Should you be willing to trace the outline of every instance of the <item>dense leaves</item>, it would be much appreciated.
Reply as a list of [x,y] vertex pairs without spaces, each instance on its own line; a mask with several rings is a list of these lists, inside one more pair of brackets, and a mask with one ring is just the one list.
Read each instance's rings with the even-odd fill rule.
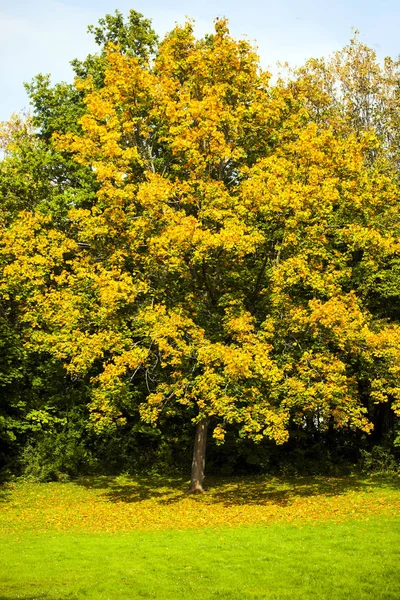
[[2,505],[0,527],[3,532],[20,533],[28,530],[40,532],[62,531],[113,532],[142,530],[186,529],[232,527],[251,525],[270,525],[277,522],[296,524],[330,522],[338,523],[350,520],[367,520],[377,515],[398,518],[400,508],[398,482],[382,481],[378,479],[361,480],[356,478],[328,479],[298,478],[294,480],[270,478],[220,480],[212,482],[206,496],[195,497],[186,495],[187,483],[179,479],[153,478],[104,478],[87,478],[74,483],[53,483],[40,486],[28,483],[9,486],[3,489],[6,501]]
[[[87,426],[100,435],[124,427],[128,431],[139,417],[150,425],[165,427],[167,444],[175,423],[210,423],[214,440],[222,444],[228,430],[259,443],[264,437],[283,445],[295,431],[330,437],[335,428],[370,433],[377,424],[377,406],[389,406],[391,423],[382,424],[381,439],[393,434],[400,407],[400,331],[398,322],[399,240],[399,194],[396,143],[397,63],[387,61],[381,69],[371,51],[354,40],[330,62],[311,61],[284,81],[271,86],[269,74],[261,70],[256,53],[248,41],[232,39],[226,20],[216,20],[214,34],[196,40],[191,22],[175,27],[159,45],[148,21],[132,10],[126,24],[118,12],[91,29],[102,52],[74,65],[78,77],[74,86],[52,86],[40,75],[29,88],[36,112],[33,122],[39,131],[20,121],[3,128],[7,155],[1,163],[0,183],[4,200],[4,233],[0,244],[1,300],[7,315],[14,314],[9,336],[19,336],[8,362],[18,366],[17,352],[45,357],[49,365],[58,365],[81,419],[88,401]],[[53,400],[27,410],[63,406],[56,392]]]

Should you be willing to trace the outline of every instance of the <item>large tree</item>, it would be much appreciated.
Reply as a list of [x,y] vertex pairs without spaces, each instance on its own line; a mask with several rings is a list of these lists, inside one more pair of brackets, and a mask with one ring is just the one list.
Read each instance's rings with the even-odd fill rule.
[[5,234],[0,252],[8,265],[1,285],[2,293],[24,289],[24,321],[30,324],[30,344],[52,354],[76,378],[92,374],[91,419],[97,431],[122,423],[136,401],[135,387],[139,384],[147,391],[140,407],[142,418],[151,423],[180,409],[196,426],[191,491],[202,491],[207,430],[210,423],[215,440],[222,442],[227,424],[238,424],[241,434],[257,441],[265,437],[284,443],[291,423],[370,430],[366,402],[391,402],[398,411],[400,362],[399,326],[371,308],[368,282],[399,256],[398,190],[391,161],[385,158],[384,144],[371,130],[357,131],[315,119],[308,95],[296,85],[269,85],[269,74],[260,69],[255,51],[247,41],[232,39],[225,20],[216,20],[215,33],[197,41],[190,22],[173,30],[161,43],[154,59],[150,55],[129,53],[112,38],[103,55],[101,82],[85,70],[75,86],[85,105],[76,130],[61,127],[55,135],[56,148],[95,177],[95,195],[86,206],[81,192],[75,206],[72,200],[61,229],[50,215],[24,213]]

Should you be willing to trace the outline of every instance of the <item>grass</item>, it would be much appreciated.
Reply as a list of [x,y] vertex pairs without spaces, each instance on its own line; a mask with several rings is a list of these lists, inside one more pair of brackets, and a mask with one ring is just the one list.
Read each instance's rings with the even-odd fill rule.
[[210,481],[210,491],[200,498],[185,495],[186,481],[174,480],[119,478],[89,478],[66,484],[13,484],[0,490],[0,599],[125,599],[156,598],[161,600],[194,598],[234,600],[245,599],[331,599],[335,600],[400,599],[400,492],[398,479],[375,478],[363,480],[357,478],[280,480],[276,479],[236,479]]

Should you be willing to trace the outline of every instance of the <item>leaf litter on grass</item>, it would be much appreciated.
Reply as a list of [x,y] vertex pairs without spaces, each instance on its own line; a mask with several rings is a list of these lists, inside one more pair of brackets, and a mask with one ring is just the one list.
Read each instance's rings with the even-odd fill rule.
[[154,530],[256,525],[266,525],[279,522],[296,523],[330,521],[363,520],[375,515],[400,516],[400,478],[373,478],[363,480],[355,477],[337,478],[301,478],[285,479],[260,477],[254,478],[210,479],[208,491],[202,495],[188,495],[186,482],[181,479],[150,478],[121,476],[117,477],[89,477],[66,483],[14,483],[2,488],[5,499],[0,508],[0,531],[15,533],[28,529],[38,531],[126,532],[137,530]]

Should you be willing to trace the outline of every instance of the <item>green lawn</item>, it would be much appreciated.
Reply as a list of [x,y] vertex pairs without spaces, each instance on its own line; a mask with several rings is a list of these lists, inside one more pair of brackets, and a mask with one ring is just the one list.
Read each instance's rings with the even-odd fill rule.
[[[232,482],[216,484],[206,497],[188,498],[180,495],[181,483],[177,482],[162,487],[153,482],[155,499],[145,489],[145,481],[108,479],[76,483],[36,485],[23,484],[4,488],[0,497],[0,599],[131,599],[150,598],[179,600],[200,597],[204,599],[326,599],[361,600],[365,598],[400,600],[400,516],[398,511],[400,494],[397,482],[371,481],[371,485],[354,479],[352,488],[347,480],[326,480],[321,489],[321,480],[306,480],[314,491],[307,496],[297,497],[290,482],[281,481],[281,490],[292,490],[290,495],[278,495],[279,480],[275,480],[272,499],[264,494],[271,486],[271,480],[237,480],[238,505],[245,516],[242,524],[217,524],[213,520],[213,510],[227,519],[231,516]],[[155,513],[145,528],[142,521],[132,522],[131,526],[104,532],[94,518],[110,518],[115,511],[118,524],[122,510],[133,520],[144,511],[150,512],[149,505]],[[287,517],[269,510],[270,521],[251,525],[245,511],[252,515],[255,504],[260,516],[267,503],[278,504]],[[185,525],[168,527],[167,514],[181,516]],[[212,527],[196,523],[197,513],[204,519],[206,507]],[[311,519],[303,518],[298,506],[304,502],[310,509]],[[360,512],[358,500],[365,505],[370,500],[373,511]],[[89,513],[89,506],[92,510],[91,526],[85,528],[82,524]],[[328,514],[327,509],[341,503],[341,513]],[[315,505],[326,507],[320,519],[315,517]],[[352,508],[347,516],[343,512],[344,498]],[[72,518],[79,506],[84,507],[77,521]],[[296,483],[304,495],[305,481]],[[189,510],[192,526],[187,525],[188,514],[179,514]],[[257,504],[256,483],[261,487]],[[119,495],[109,491],[113,484]],[[377,514],[378,506],[382,506],[382,515]],[[164,515],[157,521],[157,510]],[[134,514],[129,510],[134,502]]]

